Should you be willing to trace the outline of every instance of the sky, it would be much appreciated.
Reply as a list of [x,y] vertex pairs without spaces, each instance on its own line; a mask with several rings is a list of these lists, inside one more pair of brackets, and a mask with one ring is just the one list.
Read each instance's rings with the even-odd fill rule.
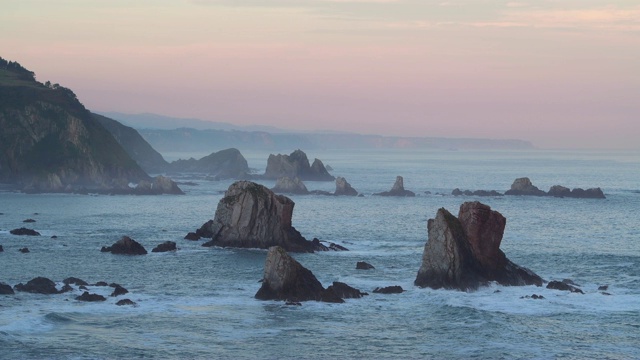
[[84,105],[92,111],[147,112],[170,116],[228,122],[239,125],[267,125],[296,130],[329,130],[397,136],[515,139],[527,140],[542,148],[640,149],[640,5],[639,1],[559,0],[515,1],[475,0],[128,0],[2,0],[0,7],[0,57],[16,61],[36,73],[37,81],[57,83],[73,90]]

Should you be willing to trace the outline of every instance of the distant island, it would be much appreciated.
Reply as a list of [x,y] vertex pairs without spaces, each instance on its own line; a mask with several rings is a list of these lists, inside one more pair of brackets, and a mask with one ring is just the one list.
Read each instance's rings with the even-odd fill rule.
[[[514,139],[443,138],[439,137],[403,137],[320,131],[304,133],[269,127],[252,126],[242,127],[220,122],[212,122],[196,119],[175,118],[152,114],[128,114],[109,112],[103,114],[134,128],[159,152],[189,152],[206,153],[216,150],[233,147],[241,150],[285,150],[303,148],[308,150],[323,149],[367,149],[418,148],[452,150],[474,149],[479,150],[530,150],[535,148],[531,142]],[[211,144],[216,144],[213,149]]]

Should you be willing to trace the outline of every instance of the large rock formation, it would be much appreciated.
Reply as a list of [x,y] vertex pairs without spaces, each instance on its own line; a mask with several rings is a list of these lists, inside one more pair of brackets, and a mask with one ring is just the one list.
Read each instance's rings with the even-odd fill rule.
[[590,188],[585,190],[581,188],[575,188],[572,190],[566,187],[558,185],[553,185],[548,192],[548,195],[556,197],[586,198],[591,198],[602,199],[606,198],[603,192],[600,188]]
[[274,246],[269,249],[265,263],[264,275],[261,287],[254,297],[261,300],[281,300],[293,302],[306,301],[310,300],[339,303],[344,302],[341,298],[336,295],[334,291],[327,291],[312,273],[289,255],[282,247]]
[[298,194],[302,195],[310,193],[309,192],[305,185],[300,178],[296,177],[292,178],[288,177],[280,177],[276,182],[275,186],[271,190],[277,193],[292,194]]
[[510,190],[506,191],[504,195],[520,195],[539,196],[543,196],[547,195],[545,192],[534,186],[528,177],[524,177],[522,178],[517,178],[511,186]]
[[267,165],[264,176],[267,179],[276,179],[284,177],[294,178],[297,177],[304,181],[332,181],[336,178],[329,174],[323,164],[319,159],[315,159],[311,166],[306,154],[302,150],[297,150],[289,155],[284,155],[280,154],[276,155],[271,154],[268,159]]
[[422,262],[415,282],[417,286],[424,287],[466,290],[472,290],[491,281],[495,281],[503,285],[542,285],[543,280],[533,272],[511,262],[499,248],[507,220],[497,211],[492,211],[489,206],[476,202],[467,202],[461,205],[458,218],[453,215],[443,208],[439,209],[435,219],[428,219],[428,240],[425,245]]
[[327,250],[328,248],[318,242],[307,241],[292,225],[291,220],[295,203],[285,195],[277,195],[267,188],[259,184],[248,181],[238,181],[231,185],[226,192],[224,198],[219,201],[213,221],[204,224],[199,233],[211,234],[212,240],[204,244],[204,246],[213,246],[247,248],[261,248],[266,249],[276,245],[293,252],[311,252],[319,250]]
[[344,177],[337,177],[336,180],[336,188],[334,194],[335,195],[340,196],[344,195],[349,196],[357,196],[358,192],[348,183]]
[[415,197],[415,193],[411,191],[407,190],[404,189],[403,181],[403,177],[401,176],[397,176],[394,184],[391,190],[389,191],[374,194],[374,195],[385,196],[411,197]]
[[174,172],[197,173],[205,173],[216,179],[233,179],[246,178],[250,170],[247,161],[237,148],[230,148],[212,153],[198,160],[191,158],[187,160],[178,160],[171,163],[166,167],[167,171]]

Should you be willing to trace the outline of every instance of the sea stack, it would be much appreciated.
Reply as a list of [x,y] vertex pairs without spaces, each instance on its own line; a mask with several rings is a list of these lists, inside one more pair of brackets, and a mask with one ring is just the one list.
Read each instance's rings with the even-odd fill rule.
[[272,191],[262,185],[248,181],[239,181],[232,184],[226,192],[224,198],[219,201],[213,221],[202,226],[201,232],[211,234],[211,240],[202,246],[212,246],[246,248],[260,248],[267,249],[273,246],[280,246],[287,251],[296,252],[309,252],[327,250],[329,249],[318,241],[307,241],[292,225],[291,220],[295,203],[289,198],[283,195],[277,195]]
[[532,184],[531,180],[527,176],[522,178],[517,178],[511,186],[510,190],[506,191],[504,195],[517,195],[540,196],[544,196],[548,194]]
[[415,281],[415,285],[423,287],[454,289],[466,291],[475,289],[491,281],[495,281],[503,285],[513,286],[518,285],[534,285],[541,286],[543,281],[540,277],[528,269],[519,266],[510,261],[499,248],[507,221],[498,211],[492,211],[490,207],[476,201],[462,204],[457,218],[444,208],[439,209],[434,219],[428,219],[428,240],[425,245],[422,262]]
[[334,195],[339,196],[356,196],[358,195],[358,191],[357,191],[348,183],[344,177],[337,177],[336,180],[336,188],[334,194]]
[[415,193],[411,191],[407,190],[404,189],[403,178],[402,176],[397,176],[394,184],[391,190],[389,191],[374,194],[374,195],[385,196],[408,197],[414,197]]
[[319,159],[315,159],[311,166],[306,154],[302,151],[298,149],[293,152],[289,155],[284,155],[280,154],[276,155],[271,154],[268,159],[266,168],[264,178],[269,179],[278,179],[282,177],[286,177],[293,178],[298,177],[304,181],[332,181],[336,178],[329,174],[323,164]]

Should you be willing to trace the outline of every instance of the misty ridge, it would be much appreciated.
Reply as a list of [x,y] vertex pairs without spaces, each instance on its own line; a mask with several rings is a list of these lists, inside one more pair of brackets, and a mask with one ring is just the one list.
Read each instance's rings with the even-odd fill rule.
[[371,135],[320,130],[308,132],[293,131],[269,126],[237,126],[229,123],[208,121],[197,119],[176,118],[154,114],[127,114],[115,112],[99,112],[99,113],[136,129],[145,140],[156,150],[162,152],[210,152],[214,150],[234,147],[240,150],[268,150],[273,151],[297,148],[310,150],[321,149],[375,149],[414,148],[450,150],[468,149],[483,150],[530,150],[535,148],[531,142],[517,139],[446,138],[438,137],[411,137]]

